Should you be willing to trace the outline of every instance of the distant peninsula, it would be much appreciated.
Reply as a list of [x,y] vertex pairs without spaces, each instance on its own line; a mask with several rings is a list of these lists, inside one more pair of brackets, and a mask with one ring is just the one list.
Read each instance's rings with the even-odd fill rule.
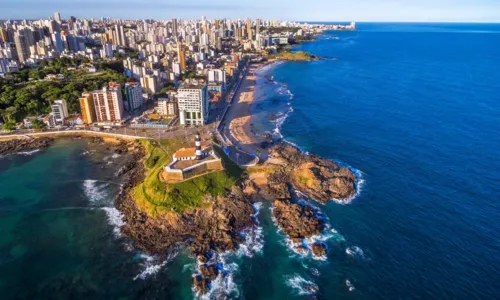
[[312,55],[304,51],[299,51],[293,52],[288,49],[278,52],[280,53],[269,55],[269,59],[281,60],[292,61],[316,61],[321,59],[318,56]]

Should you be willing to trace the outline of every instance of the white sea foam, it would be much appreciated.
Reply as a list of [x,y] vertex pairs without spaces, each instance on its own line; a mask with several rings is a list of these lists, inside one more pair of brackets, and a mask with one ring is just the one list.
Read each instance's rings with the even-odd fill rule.
[[238,256],[242,256],[253,257],[256,253],[261,253],[264,245],[263,232],[263,228],[259,224],[258,215],[263,204],[262,202],[257,202],[252,205],[255,213],[251,215],[257,225],[249,227],[245,229],[241,232],[241,235],[244,236],[245,240],[239,247],[236,253]]
[[297,274],[292,275],[294,276],[288,276],[286,279],[286,284],[296,290],[299,295],[311,295],[317,293],[318,289],[318,286],[313,282],[309,280],[307,280]]
[[30,156],[40,151],[40,149],[33,149],[35,150],[25,151],[20,151],[16,153],[16,154],[24,156]]
[[138,279],[144,280],[153,275],[158,273],[162,268],[164,266],[165,266],[168,261],[168,260],[161,261],[158,257],[150,256],[145,254],[141,254],[141,259],[142,257],[143,261],[141,264],[143,268],[141,272],[133,278],[134,281]]
[[314,268],[310,268],[310,271],[312,275],[317,277],[321,275],[321,274],[318,269]]
[[120,228],[126,224],[123,219],[124,215],[117,209],[113,207],[102,207],[104,208],[100,208],[105,211],[107,216],[108,221],[114,228],[114,232],[117,237],[121,236],[120,229]]
[[108,185],[109,184],[105,184],[99,185],[97,180],[87,179],[83,181],[84,192],[85,194],[89,200],[93,203],[99,202],[103,200],[107,197],[107,193],[105,189]]
[[348,288],[350,292],[355,291],[355,287],[351,282],[350,280],[346,279],[345,283]]
[[[299,257],[304,258],[310,256],[315,260],[324,261],[328,260],[326,255],[319,257],[312,255],[311,248],[314,243],[322,243],[327,247],[325,242],[333,237],[338,241],[343,240],[343,238],[335,229],[331,230],[327,220],[326,216],[322,214],[320,210],[316,207],[305,201],[299,199],[297,203],[304,205],[310,206],[315,210],[317,217],[325,219],[325,229],[319,235],[315,235],[307,238],[302,239],[300,242],[295,242],[286,235],[282,231],[273,215],[271,218],[275,225],[277,229],[278,234],[283,235],[283,241],[287,248],[294,254],[290,257]],[[270,206],[271,211],[274,209]],[[295,190],[295,193],[300,192]]]
[[188,271],[193,272],[194,269],[196,265],[193,263],[188,263],[190,264],[186,264],[183,266],[182,273],[184,273]]
[[117,153],[115,153],[111,155],[111,158],[115,159],[120,157],[121,155]]
[[[200,295],[194,288],[192,288],[194,295],[200,299],[213,299],[234,298],[238,298],[240,293],[238,286],[233,279],[233,275],[238,269],[238,265],[235,263],[227,263],[228,258],[233,254],[230,252],[226,252],[221,254],[214,253],[210,259],[206,264],[209,265],[216,265],[219,270],[219,275],[210,283],[210,290],[206,294]],[[197,261],[196,271],[193,275],[193,277],[200,275],[199,268],[203,263]]]
[[252,257],[258,253],[262,253],[262,251],[264,244],[263,234],[263,230],[261,226],[255,226],[250,228],[246,229],[241,233],[245,236],[245,241],[241,244],[236,252],[236,255],[241,256]]
[[345,249],[346,254],[355,258],[363,259],[364,260],[368,260],[368,258],[360,247],[356,246],[352,246]]

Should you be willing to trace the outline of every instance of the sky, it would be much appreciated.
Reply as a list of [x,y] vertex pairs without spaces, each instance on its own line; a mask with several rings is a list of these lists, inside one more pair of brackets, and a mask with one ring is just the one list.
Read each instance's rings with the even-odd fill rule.
[[273,19],[297,21],[348,21],[405,22],[500,22],[500,0],[341,0],[189,0],[39,0],[0,0],[0,19],[34,19],[47,18],[57,11],[61,13],[63,19],[73,16],[80,18],[95,18],[106,17],[128,19],[139,19],[152,18],[158,20],[165,20],[174,17],[186,19],[197,19],[205,16],[210,19],[215,18],[252,18]]

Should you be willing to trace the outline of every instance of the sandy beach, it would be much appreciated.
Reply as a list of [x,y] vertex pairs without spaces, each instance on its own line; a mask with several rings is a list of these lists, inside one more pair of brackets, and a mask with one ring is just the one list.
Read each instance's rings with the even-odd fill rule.
[[258,149],[261,152],[260,144],[265,139],[257,134],[256,133],[253,128],[251,110],[251,106],[255,99],[256,77],[255,72],[260,68],[264,66],[264,64],[253,64],[250,65],[246,75],[243,79],[227,116],[229,130],[233,144],[237,142],[243,151],[253,154],[256,154]]

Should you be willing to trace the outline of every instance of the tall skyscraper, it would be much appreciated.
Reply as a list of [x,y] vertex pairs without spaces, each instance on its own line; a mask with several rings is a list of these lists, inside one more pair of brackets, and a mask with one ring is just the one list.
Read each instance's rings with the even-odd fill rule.
[[83,119],[84,124],[88,125],[94,123],[96,120],[96,116],[94,104],[92,97],[92,94],[88,93],[83,93],[82,95],[79,99],[81,111],[82,121]]
[[183,48],[182,42],[178,42],[178,50],[177,48],[178,56],[178,61],[180,65],[181,69],[181,71],[185,71],[186,70],[185,53],[184,46]]
[[103,87],[103,89],[92,92],[93,101],[95,109],[96,117],[96,121],[99,123],[120,122],[123,117],[123,101],[120,84],[114,82],[110,82],[108,87]]
[[246,23],[247,29],[246,27],[247,33],[247,38],[248,40],[252,40],[253,39],[252,32],[252,23],[251,19],[247,19]]
[[177,19],[173,18],[172,21],[172,34],[176,41],[178,38],[178,28]]
[[256,22],[256,36],[258,37],[260,34],[260,19],[256,19],[255,24]]
[[51,108],[52,108],[52,114],[53,114],[56,125],[63,125],[66,118],[69,116],[66,101],[64,100],[55,100],[54,103]]
[[114,33],[115,35],[115,39],[114,39],[116,43],[117,44],[121,46],[126,46],[126,42],[125,38],[124,29],[123,25],[119,25],[117,24],[116,23]]
[[179,88],[177,96],[180,121],[180,125],[202,125],[206,123],[209,114],[208,91],[207,86],[203,84],[185,83]]
[[64,50],[64,48],[61,36],[59,32],[54,32],[52,35],[52,41],[56,50],[60,53],[62,53]]
[[29,47],[26,37],[22,34],[17,33],[14,37],[14,39],[18,56],[18,59],[23,65],[25,62],[29,57],[30,56]]
[[59,12],[55,12],[54,15],[54,20],[58,22],[59,23],[61,23],[62,20],[61,19],[60,13]]
[[125,83],[125,97],[126,95],[125,109],[130,112],[134,111],[140,108],[144,103],[144,99],[142,93],[142,88],[140,84],[136,82],[129,82]]
[[3,28],[0,28],[0,42],[6,42],[8,41],[8,37],[7,30]]

